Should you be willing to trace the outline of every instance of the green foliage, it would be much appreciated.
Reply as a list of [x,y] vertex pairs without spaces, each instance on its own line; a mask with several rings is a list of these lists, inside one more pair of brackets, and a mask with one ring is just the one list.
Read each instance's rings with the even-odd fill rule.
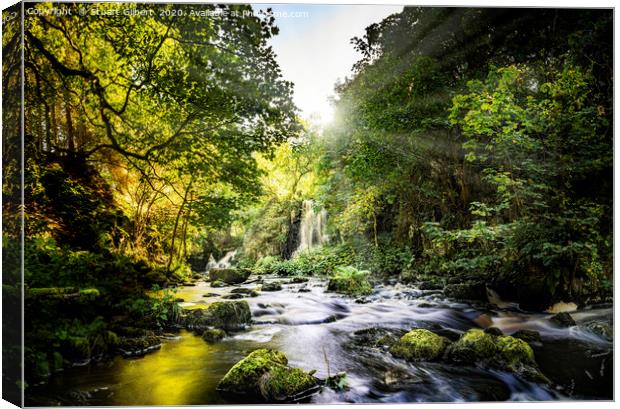
[[372,286],[368,280],[370,273],[369,271],[361,270],[351,266],[341,266],[335,268],[335,273],[330,279],[328,285],[328,290],[351,295],[367,295],[372,294],[373,290]]

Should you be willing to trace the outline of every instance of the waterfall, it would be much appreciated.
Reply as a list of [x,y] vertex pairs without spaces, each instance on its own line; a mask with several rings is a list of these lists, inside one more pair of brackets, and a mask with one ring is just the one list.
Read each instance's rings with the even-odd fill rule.
[[304,251],[307,251],[320,246],[329,240],[329,238],[326,232],[327,218],[327,211],[322,208],[317,214],[314,209],[312,200],[304,200],[302,206],[301,222],[299,234],[299,245],[293,254],[294,256]]
[[214,268],[230,268],[235,257],[237,253],[238,250],[228,251],[220,261],[216,261],[212,254],[210,255],[209,260],[206,267],[207,272]]

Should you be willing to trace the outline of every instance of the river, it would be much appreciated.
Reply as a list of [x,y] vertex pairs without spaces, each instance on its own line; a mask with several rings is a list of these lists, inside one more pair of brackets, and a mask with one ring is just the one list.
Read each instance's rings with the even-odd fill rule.
[[[511,306],[502,309],[447,300],[440,291],[426,291],[396,283],[376,286],[374,294],[361,300],[325,292],[326,280],[313,278],[308,283],[284,284],[282,291],[260,293],[257,297],[247,298],[253,315],[253,325],[245,331],[234,334],[211,346],[193,333],[182,330],[172,339],[164,339],[160,350],[138,359],[121,358],[67,369],[52,375],[47,384],[34,387],[28,393],[33,404],[96,405],[196,405],[236,403],[216,392],[216,385],[230,367],[252,350],[259,348],[274,348],[286,353],[290,365],[316,371],[320,378],[342,371],[347,371],[349,388],[341,393],[326,389],[310,398],[311,403],[357,402],[453,402],[491,400],[512,400],[611,399],[611,387],[612,343],[581,327],[561,328],[551,323],[548,314],[527,314]],[[407,330],[437,324],[457,332],[478,326],[481,316],[508,335],[521,328],[540,331],[545,348],[534,349],[542,370],[576,371],[579,390],[544,386],[524,381],[509,373],[480,368],[454,366],[440,363],[406,363],[385,352],[374,352],[353,346],[352,336],[355,331],[373,327]],[[255,288],[253,283],[232,287],[212,288],[206,282],[198,281],[195,286],[180,287],[176,296],[183,299],[182,307],[190,308],[219,299],[236,287]],[[572,314],[578,324],[596,319],[611,322],[613,310],[609,307],[580,311]],[[202,297],[207,293],[217,294],[211,297]],[[558,366],[557,359],[567,364]]]

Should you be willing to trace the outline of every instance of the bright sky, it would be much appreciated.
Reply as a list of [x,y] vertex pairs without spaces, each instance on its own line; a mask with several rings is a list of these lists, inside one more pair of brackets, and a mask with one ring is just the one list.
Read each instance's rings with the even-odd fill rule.
[[327,124],[334,114],[328,97],[334,95],[334,86],[337,81],[351,75],[351,69],[354,63],[359,60],[360,56],[349,42],[353,36],[363,36],[368,25],[380,21],[389,15],[401,11],[403,6],[371,5],[315,5],[293,4],[282,5],[254,4],[255,10],[271,7],[276,15],[276,24],[280,29],[280,34],[270,41],[276,53],[279,65],[282,69],[284,78],[294,83],[294,100],[306,120],[312,116],[315,121]]

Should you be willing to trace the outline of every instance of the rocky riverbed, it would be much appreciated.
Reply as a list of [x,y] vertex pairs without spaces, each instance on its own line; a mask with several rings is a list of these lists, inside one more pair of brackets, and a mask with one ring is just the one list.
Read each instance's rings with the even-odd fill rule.
[[[437,402],[584,399],[612,399],[613,345],[610,332],[613,310],[608,305],[570,313],[571,322],[564,316],[554,320],[552,314],[530,314],[509,303],[462,302],[448,297],[440,290],[396,283],[376,284],[372,294],[357,298],[327,292],[327,281],[319,278],[301,279],[266,277],[260,281],[252,275],[245,283],[213,287],[203,280],[179,288],[177,294],[185,313],[175,332],[161,337],[158,348],[151,342],[144,346],[149,352],[141,357],[128,356],[67,369],[52,375],[46,384],[33,387],[29,395],[31,405],[153,405],[220,404],[237,402],[238,397],[217,387],[233,366],[258,348],[280,351],[287,359],[287,367],[299,369],[317,380],[316,385],[305,378],[312,392],[302,396],[304,402],[322,403],[343,402]],[[515,362],[498,352],[469,361],[457,357],[470,356],[458,349],[467,334],[483,335],[494,352],[513,347],[513,339],[528,347]],[[431,333],[447,343],[439,350],[422,347],[423,357],[399,348],[397,343],[412,329],[424,329],[408,340]],[[242,314],[243,326],[228,319],[220,325],[225,331],[205,331],[213,322],[210,313],[226,302],[224,314]],[[346,371],[346,381],[336,387],[323,386],[323,381]],[[232,311],[226,308],[236,302],[249,306]],[[268,396],[276,396],[271,388]]]

